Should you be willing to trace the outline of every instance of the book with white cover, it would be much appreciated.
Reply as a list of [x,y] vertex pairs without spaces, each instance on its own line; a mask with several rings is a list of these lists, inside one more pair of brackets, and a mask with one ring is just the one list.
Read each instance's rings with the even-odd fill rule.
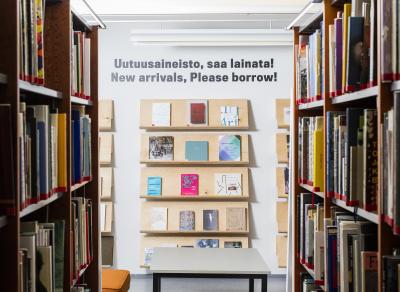
[[154,207],[150,209],[150,229],[153,230],[167,230],[167,222],[168,212],[168,208],[160,207]]
[[153,103],[152,106],[152,126],[170,126],[170,110],[171,106],[170,103]]
[[215,179],[215,194],[220,195],[242,195],[242,177],[240,173],[217,173],[214,175]]
[[101,208],[101,231],[104,232],[112,232],[112,223],[113,211],[113,207],[112,202],[101,202],[100,206]]
[[324,232],[323,230],[321,231],[315,231],[314,236],[314,266],[315,280],[318,281],[323,281],[324,269]]
[[221,106],[220,109],[220,117],[221,125],[224,126],[230,127],[231,126],[239,126],[239,111],[237,106]]

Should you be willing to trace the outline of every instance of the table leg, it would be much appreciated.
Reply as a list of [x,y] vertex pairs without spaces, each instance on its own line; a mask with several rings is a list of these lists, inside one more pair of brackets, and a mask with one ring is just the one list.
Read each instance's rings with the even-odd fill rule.
[[268,275],[264,275],[263,277],[262,275],[261,282],[261,292],[267,292],[268,279]]
[[254,278],[249,278],[249,292],[254,292]]
[[161,290],[161,283],[160,276],[157,274],[153,274],[153,292],[160,292]]

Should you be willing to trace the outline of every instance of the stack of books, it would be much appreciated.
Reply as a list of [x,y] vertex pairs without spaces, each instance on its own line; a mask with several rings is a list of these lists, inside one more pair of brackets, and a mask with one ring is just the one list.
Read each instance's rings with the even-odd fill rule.
[[72,63],[71,70],[72,82],[71,87],[72,95],[81,98],[90,100],[91,98],[90,78],[91,78],[90,72],[91,40],[85,32],[77,31],[72,31],[73,38],[72,49]]
[[47,105],[28,105],[22,102],[18,116],[19,134],[19,154],[21,158],[20,163],[20,208],[23,209],[29,205],[48,198],[55,193],[60,192],[65,192],[67,189],[67,169],[66,130],[66,114],[62,113],[58,113],[56,109],[52,109]]

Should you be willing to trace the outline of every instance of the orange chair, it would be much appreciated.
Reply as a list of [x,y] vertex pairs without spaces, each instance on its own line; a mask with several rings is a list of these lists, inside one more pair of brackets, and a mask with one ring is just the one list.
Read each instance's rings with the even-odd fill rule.
[[102,292],[128,292],[130,287],[130,275],[129,271],[125,270],[124,270],[103,269],[102,272]]

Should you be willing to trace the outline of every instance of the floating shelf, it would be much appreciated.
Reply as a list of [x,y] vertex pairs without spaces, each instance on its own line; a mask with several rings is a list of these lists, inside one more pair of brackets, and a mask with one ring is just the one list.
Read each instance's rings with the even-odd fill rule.
[[313,187],[305,184],[299,184],[301,187],[312,193],[313,193],[318,196],[322,198],[325,198],[324,192],[315,192],[313,189]]
[[19,214],[20,218],[21,218],[34,212],[50,204],[63,196],[64,193],[56,193],[46,200],[39,201],[38,203],[30,205],[22,210]]
[[[369,212],[361,208],[357,208],[357,213],[355,214],[363,218],[376,224],[380,223],[379,222],[379,216],[375,213]],[[346,204],[344,201],[333,198],[332,197],[332,202],[338,206],[352,213],[354,213],[355,207],[351,206],[346,206]]]
[[0,229],[6,226],[7,224],[7,217],[5,216],[0,216]]
[[316,101],[302,104],[299,105],[299,110],[309,110],[322,108],[324,104],[324,100],[320,100]]
[[391,90],[394,91],[400,91],[400,81],[394,81],[393,83],[392,81]]
[[179,195],[173,196],[159,196],[141,195],[140,198],[149,200],[160,201],[177,201],[175,200],[184,201],[222,201],[247,200],[250,198],[246,196],[241,196],[217,195],[209,195],[187,196],[183,196]]
[[90,100],[88,100],[81,98],[73,96],[71,96],[71,103],[75,104],[91,106],[93,105],[93,102]]
[[84,27],[86,29],[84,30],[92,31],[93,29],[91,25],[83,18],[81,14],[80,14],[72,7],[71,6],[71,11],[73,18],[74,21],[78,21],[80,25]]
[[19,86],[20,90],[27,92],[44,96],[58,99],[62,99],[63,97],[62,93],[58,91],[47,88],[43,86],[39,86],[22,80],[19,80]]
[[75,191],[82,187],[91,182],[92,181],[84,181],[84,182],[72,185],[71,188],[71,192]]
[[203,126],[191,126],[189,125],[185,127],[177,126],[170,126],[166,127],[158,126],[142,126],[139,128],[148,131],[208,131],[212,130],[225,131],[235,131],[248,130],[249,128],[248,126],[244,126],[232,127],[234,126],[228,127],[223,127]]
[[4,73],[0,73],[0,84],[7,84],[8,80],[7,75],[3,74]]
[[377,96],[379,91],[378,86],[374,86],[374,87],[369,88],[358,91],[357,92],[349,93],[332,98],[332,104],[339,104],[348,102],[367,98],[375,96]]
[[166,230],[161,231],[153,230],[141,230],[140,233],[150,234],[165,235],[177,235],[181,236],[188,235],[235,235],[245,235],[249,234],[249,231],[198,231],[188,231],[170,230],[172,231]]
[[247,161],[179,161],[159,160],[142,160],[139,162],[143,164],[154,165],[191,165],[189,166],[198,165],[247,165],[250,163]]

